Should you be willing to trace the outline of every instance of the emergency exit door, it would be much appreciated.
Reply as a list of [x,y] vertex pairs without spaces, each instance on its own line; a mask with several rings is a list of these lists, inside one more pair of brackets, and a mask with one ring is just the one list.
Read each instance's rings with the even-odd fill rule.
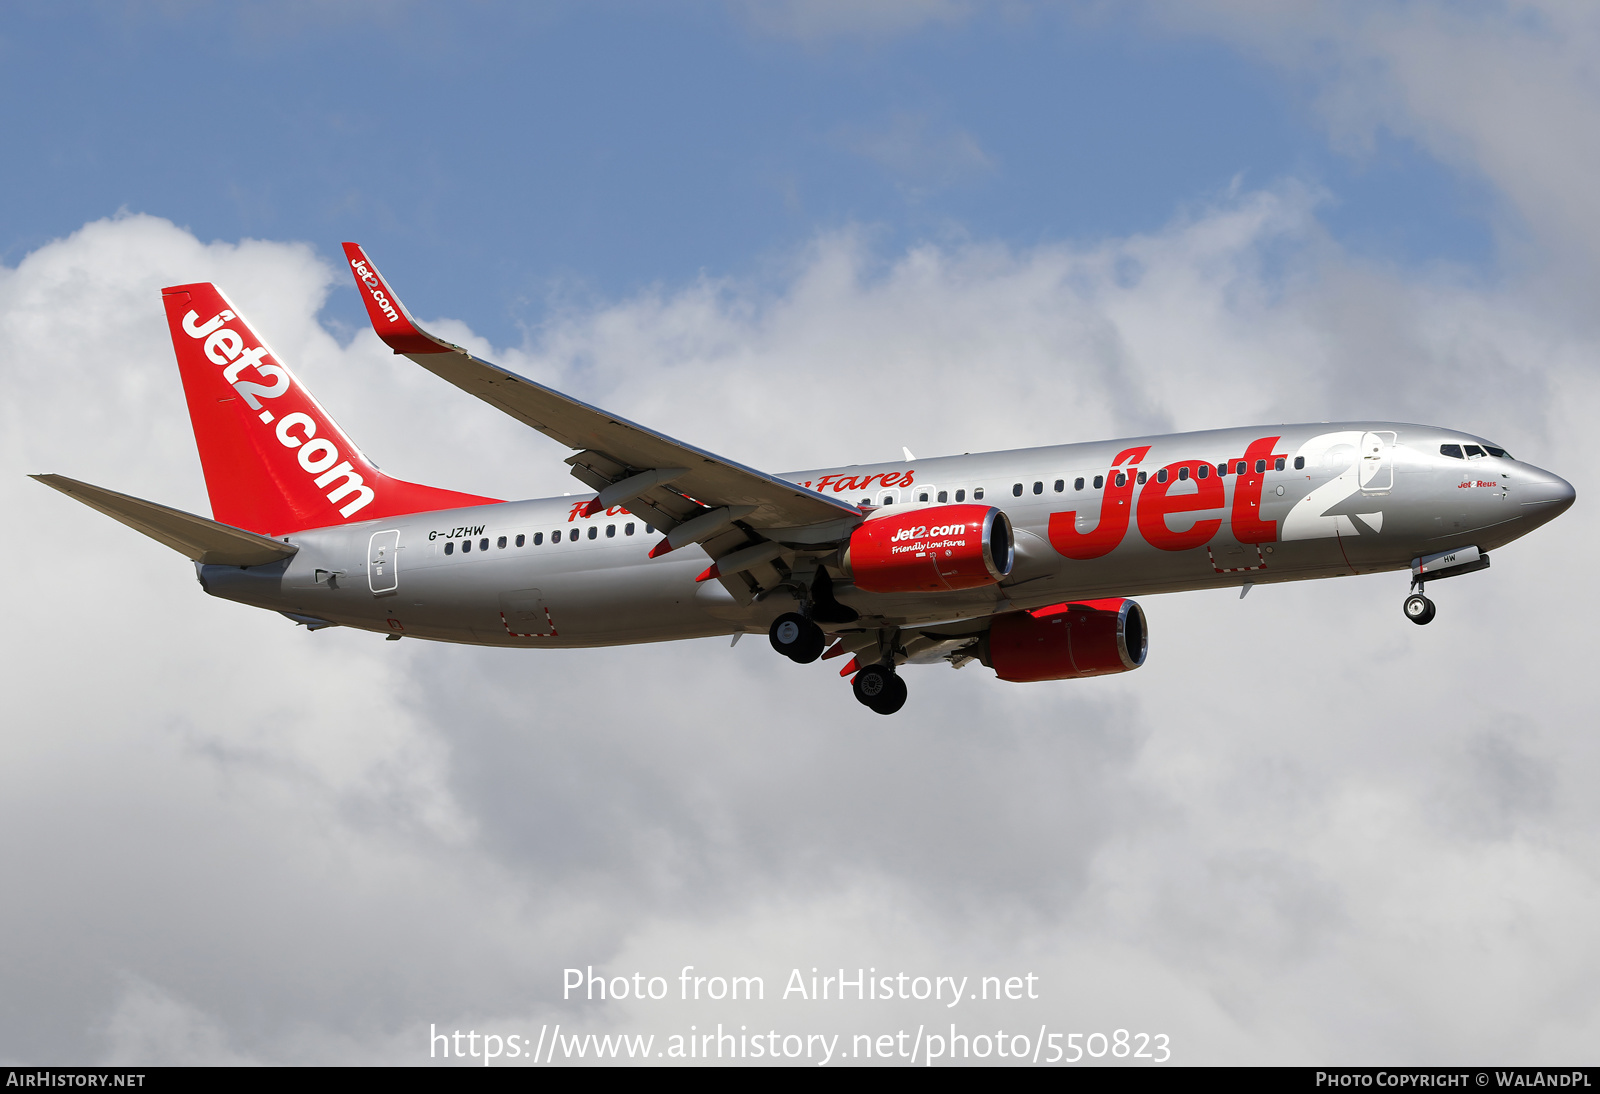
[[382,596],[396,593],[398,588],[398,548],[399,530],[387,530],[374,533],[369,540],[369,560],[368,565],[369,587],[375,596]]

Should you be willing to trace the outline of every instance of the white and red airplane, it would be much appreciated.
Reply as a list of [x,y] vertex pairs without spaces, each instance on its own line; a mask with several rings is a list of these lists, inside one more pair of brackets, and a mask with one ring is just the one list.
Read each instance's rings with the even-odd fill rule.
[[1575,501],[1572,485],[1480,438],[1449,429],[1379,421],[1241,428],[958,456],[770,475],[704,451],[501,369],[421,329],[358,245],[343,248],[379,337],[396,352],[575,451],[565,462],[593,495],[509,502],[395,480],[375,468],[213,284],[171,286],[162,292],[214,517],[207,519],[53,474],[35,477],[192,558],[206,593],[279,612],[312,630],[341,625],[402,637],[515,647],[592,647],[766,631],[775,650],[800,663],[841,656],[860,702],[885,715],[904,705],[903,664],[979,661],[1010,682],[1060,680],[1134,670],[1146,660],[1147,624],[1133,594],[1261,584],[1410,568],[1407,618],[1425,624],[1435,616],[1425,583],[1488,567],[1489,552],[1554,519]]

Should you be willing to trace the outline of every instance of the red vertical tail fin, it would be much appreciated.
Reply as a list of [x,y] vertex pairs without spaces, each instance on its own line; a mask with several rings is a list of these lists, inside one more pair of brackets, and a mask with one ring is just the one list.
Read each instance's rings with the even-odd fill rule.
[[203,283],[163,288],[163,298],[215,520],[240,528],[269,535],[437,509],[493,503],[494,499],[404,482],[378,471],[214,285]]

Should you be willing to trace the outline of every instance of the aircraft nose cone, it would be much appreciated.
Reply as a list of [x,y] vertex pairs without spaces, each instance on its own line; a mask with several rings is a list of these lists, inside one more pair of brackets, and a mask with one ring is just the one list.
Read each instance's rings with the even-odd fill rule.
[[1574,487],[1562,477],[1545,472],[1514,491],[1514,497],[1518,499],[1525,512],[1536,511],[1541,518],[1550,519],[1565,511],[1574,503],[1576,495]]

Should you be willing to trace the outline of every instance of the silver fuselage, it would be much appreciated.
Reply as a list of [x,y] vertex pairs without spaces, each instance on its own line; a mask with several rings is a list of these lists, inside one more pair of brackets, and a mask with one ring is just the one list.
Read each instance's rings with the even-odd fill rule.
[[[1080,599],[1259,584],[1404,569],[1419,557],[1468,546],[1489,552],[1549,521],[1573,503],[1573,487],[1552,473],[1509,457],[1456,458],[1441,453],[1441,445],[1488,446],[1483,439],[1437,427],[1370,422],[1230,429],[836,468],[782,477],[883,513],[958,499],[998,506],[1014,524],[1018,554],[1010,575],[1000,585],[961,592],[881,595],[837,583],[838,600],[886,626],[908,626]],[[497,646],[590,647],[757,631],[794,602],[779,595],[742,606],[718,580],[695,582],[710,560],[695,546],[648,558],[660,535],[625,510],[580,516],[591,494],[452,509],[279,536],[300,548],[288,561],[258,568],[199,566],[202,585],[213,595],[318,621],[412,637]],[[1139,504],[1165,467],[1167,499],[1204,491],[1209,508],[1152,517]],[[1126,523],[1120,536],[1101,535],[1096,558],[1062,553],[1067,541],[1092,544],[1101,521]],[[1235,470],[1250,452],[1266,453],[1264,472]],[[1114,486],[1118,472],[1129,477],[1123,492]]]

